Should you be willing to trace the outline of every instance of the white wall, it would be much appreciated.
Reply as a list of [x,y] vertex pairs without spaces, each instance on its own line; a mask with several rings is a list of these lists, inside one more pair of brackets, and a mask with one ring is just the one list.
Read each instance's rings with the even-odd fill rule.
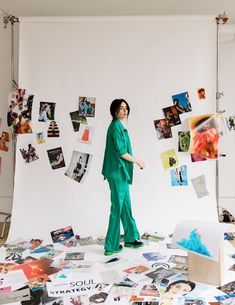
[[[188,168],[189,183],[188,187],[176,188],[170,187],[170,172],[163,169],[159,156],[162,151],[177,147],[177,131],[188,129],[187,114],[180,116],[184,124],[173,128],[174,139],[164,140],[157,140],[152,120],[164,117],[161,109],[172,104],[171,95],[185,91],[189,92],[193,109],[190,115],[198,115],[204,113],[213,113],[215,109],[215,49],[216,29],[213,17],[158,17],[93,18],[25,18],[21,20],[20,31],[20,52],[19,85],[35,93],[35,100],[33,112],[33,131],[46,130],[45,124],[37,122],[40,101],[56,101],[56,118],[61,128],[61,139],[48,139],[45,145],[37,146],[35,135],[19,135],[18,140],[13,216],[10,240],[19,236],[49,239],[49,231],[72,224],[75,232],[83,236],[105,234],[107,226],[110,205],[108,185],[102,179],[101,172],[106,130],[110,121],[109,108],[110,103],[114,98],[123,97],[129,102],[131,109],[129,121],[129,130],[132,141],[134,155],[146,162],[146,168],[143,172],[136,168],[132,192],[133,211],[140,231],[150,230],[171,232],[178,221],[184,218],[192,218],[217,221],[215,197],[215,161],[192,163],[188,154],[179,154],[180,164],[187,164]],[[51,170],[46,150],[62,145],[67,167],[74,149],[92,153],[93,157],[90,173],[82,186],[64,175],[65,169]],[[95,139],[90,147],[78,143],[68,113],[78,109],[78,96],[93,96],[97,97],[96,118],[88,120],[95,128]],[[40,159],[30,164],[25,164],[18,149],[31,139],[37,148]],[[198,200],[194,192],[190,179],[203,174],[206,176],[207,186],[210,195]],[[196,90],[203,86],[207,91],[207,101],[199,102],[196,98]]]
[[[219,77],[220,91],[223,91],[224,95],[221,99],[219,103],[221,110],[226,110],[226,113],[235,115],[235,101],[234,80],[235,58],[235,25],[227,25],[221,26],[221,41],[219,47]],[[225,208],[232,213],[235,217],[235,194],[234,179],[235,165],[234,161],[235,155],[235,135],[234,131],[229,133],[225,136],[221,138],[221,152],[227,155],[225,158],[220,158],[219,164],[220,198],[220,205]]]
[[[7,124],[6,118],[7,108],[7,100],[8,94],[11,88],[11,29],[9,25],[5,30],[1,23],[0,30],[0,65],[1,69],[0,76],[0,118],[2,119],[2,123],[0,127],[0,135],[2,131],[9,131]],[[9,151],[7,152],[0,151],[0,156],[2,159],[2,163],[0,175],[0,211],[3,212],[11,213],[12,206],[13,186],[13,154],[12,145],[12,140],[9,144]],[[16,40],[16,67],[18,66],[18,37],[17,24],[16,27]],[[0,221],[4,220],[0,214]],[[18,71],[17,67],[16,69],[16,76]],[[2,14],[0,16],[2,19]]]

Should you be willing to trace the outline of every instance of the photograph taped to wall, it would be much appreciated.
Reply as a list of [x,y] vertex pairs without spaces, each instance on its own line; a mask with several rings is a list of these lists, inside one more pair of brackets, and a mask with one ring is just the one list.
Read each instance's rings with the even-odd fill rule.
[[28,94],[26,90],[26,89],[15,88],[9,95],[9,99],[7,115],[7,120],[8,126],[12,126],[13,128],[13,132],[19,134],[21,134],[32,133],[31,120],[32,108],[34,96],[33,94]]
[[202,175],[191,179],[192,184],[198,199],[209,195],[209,193],[206,186],[206,182],[205,175]]
[[181,120],[179,116],[179,113],[175,106],[170,106],[162,109],[164,113],[165,117],[167,121],[167,125],[171,127],[181,124]]
[[77,182],[82,183],[83,183],[84,180],[86,176],[89,171],[90,166],[92,159],[92,155],[86,153],[75,151],[73,151],[70,163],[65,173],[65,175]]
[[235,131],[235,114],[233,114],[225,112],[225,113],[220,114],[219,119],[220,117],[220,135],[225,135],[230,133],[228,132]]
[[171,170],[170,172],[171,176],[171,185],[174,186],[186,186],[188,185],[187,172],[187,165],[183,165],[181,166]]
[[36,136],[37,142],[38,144],[42,144],[45,143],[45,139],[44,132],[36,132]]
[[166,119],[156,119],[158,120],[154,120],[154,124],[158,140],[159,139],[163,139],[172,138],[172,133],[171,128],[172,127],[168,126],[167,121]]
[[79,131],[79,142],[85,144],[91,144],[92,142],[93,137],[94,133],[94,128],[90,126],[84,124],[80,124]]
[[95,97],[79,97],[79,116],[86,117],[95,117],[95,113],[96,99]]
[[206,161],[207,159],[207,158],[194,154],[190,154],[191,158],[192,163],[193,162],[197,162]]
[[230,225],[216,222],[210,222],[185,219],[178,223],[174,231],[172,241],[172,245],[181,248],[185,250],[212,260],[218,260],[218,256],[221,245],[224,239],[224,232],[228,232],[227,231]]
[[52,122],[51,120],[47,131],[47,137],[58,137],[60,136],[60,132],[56,121],[52,120]]
[[24,147],[20,148],[20,153],[21,151],[22,156],[26,163],[30,163],[39,159],[39,157],[34,146],[30,143],[28,145],[24,145]]
[[188,131],[178,131],[178,151],[181,152],[188,152],[190,144],[190,132]]
[[175,149],[170,149],[172,150],[165,151],[160,154],[160,156],[164,169],[167,169],[178,166],[179,164],[178,158],[176,154]]
[[75,132],[79,131],[80,125],[81,124],[87,124],[87,120],[86,117],[80,116],[79,115],[79,111],[73,111],[75,112],[70,112],[70,116],[74,130]]
[[190,104],[189,96],[188,92],[184,92],[172,96],[173,103],[179,114],[192,111],[191,102]]
[[203,100],[206,99],[206,93],[205,88],[199,88],[197,91],[197,95],[199,100]]
[[191,154],[199,155],[206,158],[213,159],[218,159],[219,130],[219,116],[216,114],[205,114],[207,115],[202,115],[194,117],[189,117],[189,124],[191,135],[190,149],[189,150]]
[[68,227],[61,228],[50,232],[52,239],[53,243],[62,242],[69,239],[74,236],[74,232],[73,231],[72,226],[68,226]]
[[61,168],[66,166],[65,163],[63,152],[61,147],[60,147],[48,150],[47,151],[48,155],[51,167],[53,168],[51,169],[56,169]]
[[8,144],[10,140],[10,136],[8,132],[2,131],[2,134],[0,138],[0,150],[6,152],[8,152],[9,148]]
[[49,120],[54,120],[55,118],[55,109],[56,103],[49,102],[45,102],[41,101],[40,103],[39,114],[39,119],[37,119],[41,122],[47,122]]

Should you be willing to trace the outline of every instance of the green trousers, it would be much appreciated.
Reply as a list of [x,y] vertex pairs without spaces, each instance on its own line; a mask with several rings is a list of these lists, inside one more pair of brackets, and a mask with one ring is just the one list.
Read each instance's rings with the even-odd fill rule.
[[131,203],[130,198],[129,189],[129,185],[121,167],[118,171],[113,173],[108,179],[108,181],[111,193],[111,206],[108,229],[105,240],[105,250],[110,251],[116,251],[119,249],[120,237],[120,219],[123,225],[124,233],[124,242],[132,242],[136,239],[140,237],[135,221],[132,215]]

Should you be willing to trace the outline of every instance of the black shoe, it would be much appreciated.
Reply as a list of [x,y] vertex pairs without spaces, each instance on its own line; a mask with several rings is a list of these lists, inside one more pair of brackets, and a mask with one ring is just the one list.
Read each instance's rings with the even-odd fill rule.
[[138,239],[137,239],[135,240],[133,241],[135,242],[126,242],[124,243],[124,247],[139,248],[143,246],[144,246],[143,242]]

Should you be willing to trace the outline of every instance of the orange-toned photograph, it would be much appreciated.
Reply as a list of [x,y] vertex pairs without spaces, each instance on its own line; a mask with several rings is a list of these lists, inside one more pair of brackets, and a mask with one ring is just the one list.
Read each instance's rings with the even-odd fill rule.
[[189,148],[190,153],[207,158],[212,159],[217,159],[218,157],[219,130],[219,119],[217,114],[206,114],[208,115],[203,115],[189,118],[189,124],[191,135],[190,150]]

